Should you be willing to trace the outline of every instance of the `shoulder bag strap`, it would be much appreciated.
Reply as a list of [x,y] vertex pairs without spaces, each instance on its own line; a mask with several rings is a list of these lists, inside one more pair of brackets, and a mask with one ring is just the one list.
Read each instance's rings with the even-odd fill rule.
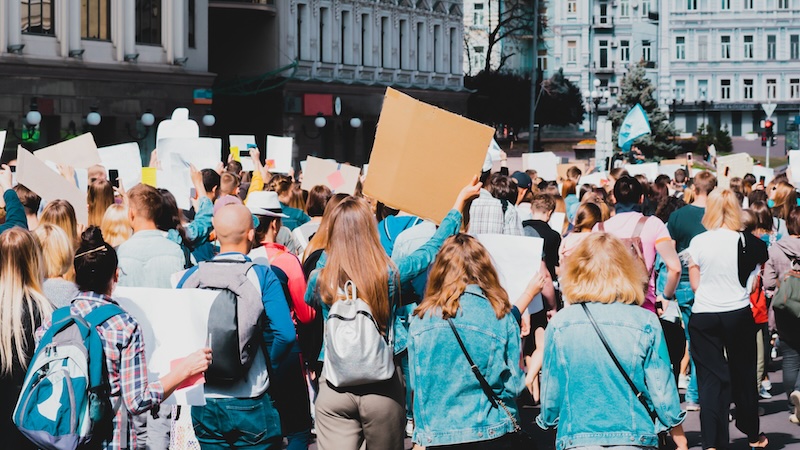
[[633,232],[632,238],[639,238],[649,217],[642,215],[638,221]]
[[601,221],[597,223],[598,229],[598,231],[601,232],[605,232],[604,224],[605,223]]
[[477,379],[482,389],[492,405],[494,407],[500,406],[511,420],[514,427],[514,431],[517,432],[521,430],[513,414],[508,409],[504,403],[494,392],[469,354],[451,318],[448,318],[447,320],[457,340],[460,347],[468,362],[473,373]]
[[658,419],[656,412],[652,410],[646,402],[646,400],[643,395],[638,389],[622,366],[610,347],[604,335],[600,329],[585,303],[581,303],[582,308],[589,319],[603,345],[619,371],[623,376],[638,400],[640,401],[647,411],[654,424]]

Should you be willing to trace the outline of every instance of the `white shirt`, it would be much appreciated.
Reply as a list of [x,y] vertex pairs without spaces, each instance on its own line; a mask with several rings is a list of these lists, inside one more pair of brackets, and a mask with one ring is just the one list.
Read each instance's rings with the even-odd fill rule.
[[740,237],[740,233],[722,228],[707,231],[698,235],[692,239],[687,250],[691,258],[690,265],[697,265],[700,269],[700,282],[696,292],[692,313],[708,313],[727,312],[749,307],[749,292],[746,288],[741,286],[738,276],[738,241]]

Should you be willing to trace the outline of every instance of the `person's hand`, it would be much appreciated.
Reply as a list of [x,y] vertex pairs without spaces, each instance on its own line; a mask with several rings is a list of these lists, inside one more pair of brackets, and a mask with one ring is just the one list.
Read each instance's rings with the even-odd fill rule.
[[202,184],[203,182],[203,176],[201,171],[197,170],[195,166],[191,163],[189,167],[190,177],[193,185],[197,186],[197,184]]
[[291,179],[296,181],[294,175],[295,175],[295,171],[293,167],[291,167],[288,172],[288,175]]
[[222,175],[222,174],[225,169],[225,165],[220,161],[221,162],[218,162],[214,170],[220,175]]
[[159,169],[161,169],[161,166],[159,158],[158,159],[157,149],[154,149],[151,153],[149,162],[148,167]]
[[521,337],[524,337],[530,334],[530,316],[529,314],[525,314],[522,316],[520,328],[521,330]]
[[12,173],[10,167],[6,164],[2,164],[0,172],[0,188],[3,192],[7,190],[12,188],[13,181],[12,180]]
[[667,306],[669,302],[669,300],[664,299],[663,295],[659,294],[657,297],[655,304],[656,310],[658,317],[662,317],[667,309]]
[[206,372],[212,360],[212,352],[210,348],[203,348],[189,355],[181,361],[177,369],[184,379],[188,378],[203,372]]
[[547,278],[540,270],[531,280],[528,284],[525,290],[525,294],[531,298],[532,298],[541,293]]
[[112,187],[116,194],[117,194],[121,197],[123,205],[128,206],[128,198],[127,193],[124,187],[123,183],[121,179],[118,180],[119,186],[117,187]]
[[233,157],[233,153],[231,152],[229,152],[227,159],[227,163],[229,164],[234,160]]
[[478,181],[479,179],[477,175],[474,175],[470,183],[463,188],[460,192],[454,204],[453,209],[461,211],[464,207],[467,201],[471,200],[479,195],[482,183]]
[[75,178],[75,172],[74,167],[69,165],[57,164],[58,169],[61,176],[72,183],[77,185],[77,181]]

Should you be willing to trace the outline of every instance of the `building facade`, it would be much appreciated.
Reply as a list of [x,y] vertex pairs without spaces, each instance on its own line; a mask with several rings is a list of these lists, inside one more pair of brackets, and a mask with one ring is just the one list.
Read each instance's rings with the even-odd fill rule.
[[704,122],[716,129],[724,126],[734,137],[761,131],[760,123],[765,117],[761,103],[772,103],[777,105],[773,118],[777,119],[777,133],[784,133],[788,118],[798,114],[800,99],[800,0],[673,0],[661,2],[662,25],[661,34],[666,45],[661,50],[662,64],[659,71],[659,96],[664,107],[669,109],[676,128],[681,132],[695,133]]
[[[565,76],[580,88],[584,95],[589,112],[583,125],[584,130],[592,129],[592,120],[614,105],[621,80],[630,64],[644,64],[647,76],[655,83],[658,79],[660,39],[659,32],[660,15],[659,6],[664,0],[566,0],[551,3],[547,10],[549,31],[546,42],[550,55],[550,66],[556,68],[563,68]],[[597,103],[592,100],[592,93],[596,95]]]
[[[24,143],[28,147],[37,148],[60,141],[66,136],[91,130],[100,146],[142,138],[152,148],[154,133],[144,129],[137,119],[149,109],[159,120],[165,118],[177,107],[189,107],[198,120],[206,108],[192,105],[194,90],[211,87],[214,77],[208,71],[208,0],[89,0],[77,1],[37,0],[0,0],[0,70],[0,123],[11,125],[17,132],[25,126],[24,117],[32,107],[38,108],[42,116],[38,141]],[[85,118],[94,109],[103,117],[98,126],[88,126]],[[18,141],[10,132],[5,145],[14,150]]]
[[[486,60],[490,59],[491,70],[497,70],[529,76],[533,67],[532,36],[532,0],[464,0],[464,11],[463,71],[466,76],[475,75],[486,68]],[[490,49],[489,36],[493,31],[501,36],[508,33],[507,37],[500,38]],[[547,70],[546,49],[538,53],[545,58],[539,65],[539,70]],[[539,0],[540,7],[544,9],[545,0]]]

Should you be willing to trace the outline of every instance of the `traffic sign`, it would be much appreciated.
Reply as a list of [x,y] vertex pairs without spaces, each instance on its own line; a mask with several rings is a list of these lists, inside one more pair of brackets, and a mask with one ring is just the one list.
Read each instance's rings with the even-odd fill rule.
[[761,104],[762,108],[766,114],[767,118],[771,117],[777,106],[777,104],[767,103],[763,103],[765,104]]

